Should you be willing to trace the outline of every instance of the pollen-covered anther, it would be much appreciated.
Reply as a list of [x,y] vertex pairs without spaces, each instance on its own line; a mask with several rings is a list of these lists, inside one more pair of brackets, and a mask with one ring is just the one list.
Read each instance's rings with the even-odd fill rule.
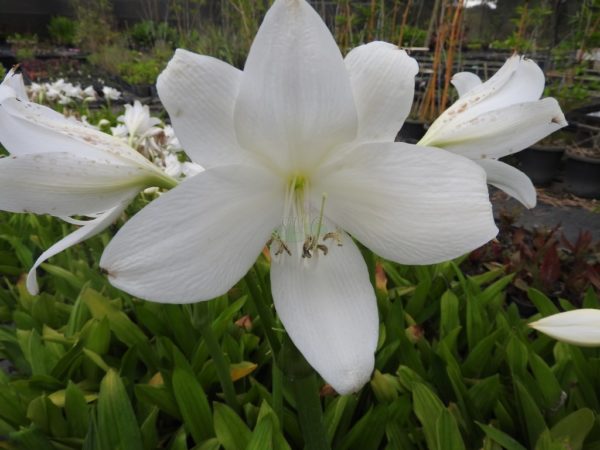
[[323,240],[324,242],[329,239],[331,239],[335,241],[337,245],[341,247],[343,245],[341,237],[341,232],[337,230],[333,232],[329,232],[324,235]]

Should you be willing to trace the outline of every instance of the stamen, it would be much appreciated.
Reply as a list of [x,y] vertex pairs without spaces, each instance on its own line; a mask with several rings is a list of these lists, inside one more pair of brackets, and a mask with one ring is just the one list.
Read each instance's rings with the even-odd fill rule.
[[322,225],[323,218],[324,212],[324,208],[327,197],[327,193],[323,193],[322,195],[321,208],[320,206],[319,219],[318,224],[313,245],[313,250],[318,244],[318,242]]

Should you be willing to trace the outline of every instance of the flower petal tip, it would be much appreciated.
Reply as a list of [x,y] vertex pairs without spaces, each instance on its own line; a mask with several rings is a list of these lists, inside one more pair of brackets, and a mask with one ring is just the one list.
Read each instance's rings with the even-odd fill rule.
[[39,287],[37,281],[36,271],[35,268],[28,272],[26,280],[26,287],[28,291],[31,295],[36,296],[39,294]]
[[346,395],[356,393],[366,384],[370,381],[374,368],[374,356],[368,361],[364,361],[364,364],[359,366],[354,365],[347,368],[338,370],[335,379],[327,379],[326,381],[341,395]]

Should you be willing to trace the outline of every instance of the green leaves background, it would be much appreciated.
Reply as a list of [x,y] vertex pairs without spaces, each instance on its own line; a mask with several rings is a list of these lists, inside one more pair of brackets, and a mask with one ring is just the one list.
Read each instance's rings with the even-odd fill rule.
[[[233,288],[227,295],[198,306],[162,305],[136,300],[110,286],[98,269],[98,259],[111,233],[104,234],[55,256],[40,272],[42,294],[34,299],[24,289],[23,276],[35,255],[68,232],[69,226],[47,217],[2,214],[0,225],[0,356],[8,370],[0,372],[0,449],[115,449],[140,450],[163,449],[293,449],[305,447],[293,384],[275,363],[265,327],[277,347],[287,344],[280,324],[263,320],[256,307],[256,295],[271,306],[268,290],[268,261],[261,255],[250,276]],[[319,380],[326,444],[337,449],[507,449],[511,450],[600,449],[599,397],[600,387],[600,351],[583,349],[554,341],[533,331],[506,290],[513,276],[497,266],[472,277],[462,273],[460,260],[429,267],[404,267],[369,256],[382,321],[373,380],[356,395],[336,396]],[[233,382],[233,398],[226,396],[203,326],[207,326],[225,357]],[[563,299],[556,305],[543,293],[530,288],[529,298],[536,308],[535,318],[575,307]],[[589,290],[583,303],[587,307],[600,308],[597,292]],[[130,214],[141,207],[141,200],[129,210]]]

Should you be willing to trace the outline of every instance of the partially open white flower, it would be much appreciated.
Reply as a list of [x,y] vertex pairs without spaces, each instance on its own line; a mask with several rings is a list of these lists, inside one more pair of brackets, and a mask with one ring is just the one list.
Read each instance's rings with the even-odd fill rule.
[[496,159],[522,150],[568,124],[557,101],[552,98],[540,99],[543,93],[545,81],[543,71],[531,60],[514,54],[497,73],[484,83],[475,74],[464,72],[454,75],[452,82],[458,91],[459,99],[436,119],[418,145],[439,147],[472,159],[484,168],[489,183],[503,190],[530,209],[536,205],[536,191],[529,178],[517,169]]
[[[30,271],[27,280],[27,289],[35,294],[38,290],[35,274],[36,268],[47,259],[65,249],[102,231],[115,220],[138,192],[148,186],[173,187],[176,182],[134,150],[114,137],[98,131],[72,119],[68,119],[51,109],[27,100],[21,75],[10,71],[0,86],[0,142],[11,153],[9,157],[0,158],[0,209],[12,212],[28,212],[58,216],[71,223],[83,226],[54,245],[40,256]],[[74,215],[91,217],[87,221],[72,219]]]
[[596,309],[580,309],[560,313],[549,316],[529,324],[529,326],[555,339],[576,345],[585,346],[600,346],[600,310]]
[[117,121],[122,123],[111,129],[114,136],[127,138],[129,145],[135,148],[139,145],[144,143],[145,140],[162,132],[161,128],[156,126],[161,124],[161,120],[150,115],[150,111],[148,105],[142,105],[139,100],[135,100],[134,105],[128,104],[125,105],[125,113],[117,118]]
[[412,100],[417,63],[394,45],[378,42],[358,47],[344,60],[329,31],[316,12],[304,0],[277,0],[267,13],[252,46],[243,72],[214,58],[178,50],[158,80],[158,93],[170,115],[176,134],[192,160],[208,168],[152,202],[126,224],[108,245],[100,261],[113,285],[141,298],[168,303],[184,303],[211,299],[227,292],[251,267],[268,240],[272,251],[271,284],[276,309],[289,335],[311,365],[341,394],[356,391],[368,380],[373,369],[379,327],[375,295],[364,260],[351,235],[382,256],[406,264],[429,264],[453,258],[485,243],[496,234],[483,170],[467,159],[439,150],[392,142],[406,115]]

